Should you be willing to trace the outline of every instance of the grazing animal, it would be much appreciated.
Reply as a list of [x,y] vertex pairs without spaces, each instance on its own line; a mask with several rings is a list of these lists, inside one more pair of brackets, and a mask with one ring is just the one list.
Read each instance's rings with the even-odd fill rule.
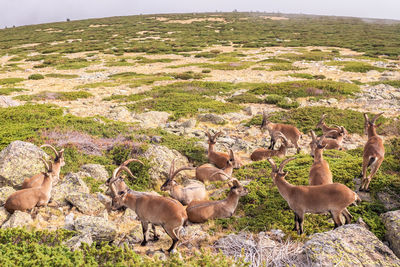
[[[48,147],[52,149],[55,154],[54,163],[53,161],[52,168],[52,175],[55,183],[59,180],[59,176],[61,168],[65,165],[64,154],[64,148],[59,151],[58,151],[52,146],[48,144],[45,144],[41,146],[41,148]],[[41,185],[43,183],[46,173],[40,173],[24,180],[22,185],[21,188],[24,189],[28,188],[37,187]]]
[[204,183],[207,181],[224,181],[230,178],[232,174],[233,170],[233,166],[235,165],[235,156],[232,150],[230,148],[230,156],[226,163],[226,167],[222,169],[220,169],[211,164],[204,164],[196,168],[196,178]]
[[323,144],[324,139],[324,135],[317,139],[313,131],[311,129],[311,134],[313,139],[312,142],[313,144],[311,154],[314,159],[314,161],[310,169],[309,176],[309,185],[313,185],[332,184],[332,174],[330,170],[329,165],[327,161],[323,159],[323,152],[327,144]]
[[52,186],[54,178],[52,168],[50,164],[50,168],[45,160],[41,159],[44,163],[46,168],[46,173],[44,173],[43,183],[37,187],[22,189],[11,194],[7,199],[4,206],[6,210],[10,213],[12,213],[16,210],[22,211],[31,210],[35,208],[35,207],[47,205],[50,199],[51,195]]
[[[361,185],[359,191],[369,191],[369,185],[372,178],[378,170],[384,159],[385,150],[382,139],[378,136],[376,132],[376,128],[382,124],[375,125],[375,121],[384,113],[377,114],[372,120],[369,120],[368,115],[364,112],[365,124],[365,131],[367,132],[368,138],[367,142],[364,147],[363,157],[362,172],[362,178]],[[371,171],[369,176],[367,178],[367,169],[370,165]]]
[[195,223],[201,223],[205,222],[210,219],[223,218],[227,218],[232,216],[235,211],[238,204],[239,198],[248,194],[248,189],[244,187],[235,179],[234,179],[231,185],[230,191],[226,199],[217,201],[194,201],[190,203],[186,209],[189,221]]
[[[342,126],[339,134],[338,132],[337,139],[327,138],[325,138],[331,134],[331,132],[337,132],[334,130],[325,134],[323,134],[324,137],[322,143],[325,147],[325,149],[331,149],[342,150],[342,143],[344,136],[345,132],[343,127]],[[313,151],[315,150],[317,142],[317,137],[314,132],[314,131],[311,130],[310,133],[311,133],[312,141],[310,142],[311,156],[313,156]]]
[[278,168],[274,161],[271,159],[268,160],[272,168],[271,176],[281,195],[287,202],[290,208],[294,211],[295,217],[295,229],[299,235],[303,233],[303,229],[304,213],[321,213],[330,212],[335,223],[335,228],[342,225],[340,218],[341,213],[345,216],[346,224],[350,223],[352,218],[351,214],[346,209],[349,205],[361,200],[358,195],[346,186],[338,183],[310,186],[296,186],[291,184],[284,179],[288,172],[283,172],[284,166],[290,161],[296,158],[288,158],[283,161]]
[[215,151],[215,146],[217,137],[221,135],[222,133],[221,131],[217,132],[213,137],[208,131],[206,132],[205,132],[208,138],[208,142],[209,146],[208,151],[208,156],[209,162],[221,169],[226,167],[227,163],[227,160],[229,160],[229,156],[227,153],[219,152]]
[[279,149],[277,150],[273,150],[261,148],[256,149],[251,155],[250,157],[252,161],[258,161],[263,160],[270,157],[276,156],[280,158],[286,157],[285,156],[288,149],[289,148],[294,146],[290,145],[286,137],[280,132],[275,132],[275,135],[274,140],[280,138],[282,139],[282,143]]
[[263,117],[261,126],[261,130],[266,129],[267,129],[271,137],[271,144],[269,148],[271,150],[273,150],[276,142],[277,141],[273,138],[276,136],[276,132],[280,132],[296,147],[297,151],[297,153],[299,153],[301,149],[298,144],[299,139],[300,139],[302,134],[301,133],[295,126],[284,124],[277,123],[273,123],[268,120],[266,112],[264,110],[263,115]]
[[337,139],[340,135],[340,133],[344,133],[341,135],[347,135],[347,133],[346,128],[345,130],[343,126],[330,127],[325,124],[324,119],[325,119],[327,115],[325,114],[324,113],[321,117],[320,121],[317,123],[316,128],[322,129],[323,135],[324,133],[327,138]]

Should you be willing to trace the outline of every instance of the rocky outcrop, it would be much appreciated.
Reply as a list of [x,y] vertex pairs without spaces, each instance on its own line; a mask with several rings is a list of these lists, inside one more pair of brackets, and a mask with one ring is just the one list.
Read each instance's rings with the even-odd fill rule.
[[89,189],[85,183],[81,178],[82,177],[81,173],[68,173],[61,182],[58,183],[52,190],[52,200],[58,204],[60,205],[64,205],[68,204],[66,198],[67,196],[72,194],[75,193],[89,193]]
[[400,261],[398,257],[371,232],[359,225],[355,224],[350,224],[338,228],[334,230],[323,233],[318,233],[311,236],[310,240],[305,243],[304,247],[304,251],[311,261],[311,266],[400,266]]
[[109,178],[109,175],[107,171],[103,165],[97,164],[86,164],[81,167],[81,170],[89,174],[90,174],[90,176],[97,180],[106,182],[105,181]]
[[198,120],[204,122],[210,122],[214,124],[224,124],[225,122],[224,118],[221,116],[214,114],[211,113],[207,114],[199,114],[198,116]]
[[24,179],[32,176],[45,170],[44,163],[39,159],[43,157],[48,158],[48,155],[41,149],[31,143],[19,141],[14,141],[8,145],[5,149],[0,152],[0,186],[9,185],[17,189],[22,183]]
[[1,187],[0,190],[0,205],[4,205],[5,202],[10,195],[16,191],[14,188],[7,186],[3,187]]
[[400,257],[400,210],[396,210],[398,211],[392,211],[382,214],[381,216],[386,229],[386,233],[385,237],[388,242],[389,242],[390,246],[390,247],[397,256]]
[[27,226],[33,222],[33,221],[30,214],[25,212],[19,211],[15,211],[6,222],[2,225],[1,229],[20,227]]
[[66,196],[66,200],[72,204],[74,206],[81,212],[88,215],[96,215],[100,213],[101,211],[105,209],[105,206],[95,197],[88,193],[76,192],[78,193],[73,193]]
[[0,207],[0,226],[6,221],[9,216],[9,214],[4,207]]
[[74,251],[80,248],[82,243],[85,243],[89,245],[89,246],[94,242],[90,233],[83,233],[83,234],[76,236],[75,236],[68,240],[64,242],[64,245],[68,246],[72,250]]
[[140,122],[140,126],[143,128],[151,128],[164,127],[170,115],[170,114],[166,112],[154,111],[144,112],[146,113],[137,114],[133,117]]
[[87,233],[91,234],[93,241],[111,241],[115,238],[117,233],[115,224],[101,217],[87,216],[82,216],[75,219],[74,224],[74,229],[79,232],[83,234]]
[[13,98],[5,96],[4,96],[0,96],[0,107],[6,108],[7,107],[19,106],[21,104],[18,102],[11,99]]

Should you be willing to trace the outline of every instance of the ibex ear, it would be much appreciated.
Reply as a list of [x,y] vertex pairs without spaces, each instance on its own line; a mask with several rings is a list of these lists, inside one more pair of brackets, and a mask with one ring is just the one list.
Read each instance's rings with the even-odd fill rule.
[[119,196],[123,196],[126,192],[127,191],[119,191],[118,195],[119,193]]
[[381,126],[383,123],[382,122],[376,125],[377,128]]
[[239,187],[240,185],[240,184],[237,179],[234,179],[232,182],[233,186]]

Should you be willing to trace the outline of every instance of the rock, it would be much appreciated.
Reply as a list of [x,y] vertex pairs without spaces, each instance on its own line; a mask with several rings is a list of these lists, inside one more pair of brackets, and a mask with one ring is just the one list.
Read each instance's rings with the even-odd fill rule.
[[250,119],[250,116],[242,114],[243,113],[227,113],[222,116],[224,120],[231,122],[236,122],[238,123],[245,120]]
[[13,98],[5,96],[4,96],[0,96],[0,107],[4,108],[16,106],[22,105],[18,102],[11,99]]
[[160,136],[152,136],[151,138],[151,142],[157,144],[161,143],[162,141],[162,137]]
[[335,98],[330,98],[327,100],[328,104],[335,104],[339,101]]
[[117,233],[115,224],[101,217],[89,216],[83,215],[85,216],[78,217],[74,222],[74,226],[75,230],[81,233],[89,233],[92,235],[93,241],[111,241],[115,238]]
[[215,114],[209,113],[207,114],[199,114],[198,116],[198,120],[204,122],[210,122],[214,124],[224,124],[225,122],[224,118],[221,116]]
[[14,188],[7,186],[0,188],[0,206],[4,205],[5,202],[10,195],[16,191]]
[[341,79],[340,77],[339,82],[347,83],[351,83],[353,82],[348,79],[342,78]]
[[377,193],[377,197],[383,204],[386,210],[395,210],[400,208],[400,200],[398,196],[395,192],[392,192],[392,190],[385,188],[385,190],[381,190],[383,191]]
[[74,229],[74,218],[75,216],[73,212],[69,213],[69,214],[65,216],[64,227],[65,229],[72,230]]
[[81,193],[89,193],[89,189],[85,183],[81,178],[82,173],[68,173],[61,182],[58,183],[52,190],[52,200],[60,205],[64,205],[68,204],[65,198],[69,195],[71,194],[80,192]]
[[6,221],[9,216],[9,214],[4,207],[0,207],[0,226]]
[[202,229],[202,225],[198,224],[193,224],[185,227],[182,229],[185,229],[180,232],[180,237],[181,237],[185,246],[190,248],[193,247],[197,247],[201,241],[202,242],[207,241],[210,237],[208,233]]
[[251,105],[247,107],[243,110],[248,114],[246,115],[252,116],[256,115],[258,111],[254,106]]
[[371,70],[369,71],[365,74],[369,77],[380,75],[380,72],[379,72],[375,70]]
[[194,128],[196,125],[197,121],[194,119],[190,119],[188,120],[187,120],[180,124],[182,125],[179,125],[185,128]]
[[167,121],[170,115],[170,114],[166,112],[154,111],[151,111],[140,114],[136,114],[134,118],[140,121],[142,123],[140,124],[142,128],[152,128],[163,127]]
[[110,197],[99,192],[97,194],[97,198],[103,205],[108,206],[106,205],[111,205],[111,201],[112,201],[111,197]]
[[88,193],[84,193],[78,192],[77,193],[73,193],[66,196],[66,200],[72,204],[74,206],[81,212],[88,215],[96,215],[100,213],[101,211],[105,209],[105,206],[95,197]]
[[94,242],[90,233],[83,233],[83,234],[76,236],[75,236],[68,240],[64,242],[64,245],[68,246],[70,248],[74,251],[80,248],[82,243],[85,243],[89,245],[89,246]]
[[119,106],[111,108],[110,112],[106,115],[107,118],[118,121],[132,122],[133,121],[133,117],[131,112],[127,109],[126,108],[121,106]]
[[107,171],[103,165],[97,164],[86,164],[81,167],[81,170],[90,174],[90,176],[97,180],[105,182],[109,177],[109,175]]
[[343,266],[400,266],[400,261],[393,252],[372,233],[360,225],[354,224],[349,224],[324,233],[318,233],[311,236],[309,241],[304,244],[304,251],[311,261],[311,266],[332,266],[336,265]]
[[400,210],[395,210],[397,211],[392,211],[382,214],[381,217],[385,226],[386,230],[386,232],[385,239],[389,241],[390,247],[397,256],[400,257]]
[[32,176],[45,170],[44,164],[39,158],[45,157],[47,160],[49,157],[43,150],[31,143],[19,141],[12,141],[5,149],[0,152],[0,186],[9,185],[15,188],[20,186],[25,178],[28,178]]
[[30,214],[25,212],[19,211],[18,210],[14,212],[7,221],[3,224],[1,228],[3,229],[10,228],[21,227],[26,226],[32,223],[33,221]]

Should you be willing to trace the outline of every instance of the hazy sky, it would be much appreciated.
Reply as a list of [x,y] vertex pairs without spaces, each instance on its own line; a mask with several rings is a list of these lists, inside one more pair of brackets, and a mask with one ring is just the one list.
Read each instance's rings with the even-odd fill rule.
[[64,21],[68,18],[72,20],[101,17],[142,14],[196,12],[231,11],[235,9],[239,11],[257,11],[312,14],[326,15],[349,16],[394,19],[400,19],[400,0],[203,0],[199,1],[193,0],[102,0],[0,0],[0,27],[16,25],[16,26],[49,22]]

